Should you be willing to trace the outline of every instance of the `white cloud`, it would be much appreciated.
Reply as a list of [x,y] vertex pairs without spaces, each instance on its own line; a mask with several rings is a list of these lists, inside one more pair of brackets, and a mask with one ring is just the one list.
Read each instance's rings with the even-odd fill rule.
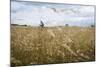
[[[92,6],[82,6],[68,5],[52,4],[43,4],[41,3],[37,4],[39,3],[33,4],[34,3],[27,4],[23,2],[11,2],[11,19],[12,19],[11,23],[24,24],[38,26],[40,24],[40,20],[42,20],[45,24],[47,26],[53,26],[64,25],[68,23],[72,25],[84,25],[82,24],[86,25],[87,22],[87,24],[94,23],[94,7]],[[16,12],[13,12],[14,11]]]

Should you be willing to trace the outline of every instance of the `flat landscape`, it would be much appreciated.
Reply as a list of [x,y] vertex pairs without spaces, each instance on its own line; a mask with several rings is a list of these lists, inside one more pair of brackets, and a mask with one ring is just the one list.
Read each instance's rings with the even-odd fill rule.
[[11,26],[11,65],[17,66],[22,65],[32,65],[43,64],[47,64],[64,63],[77,62],[94,61],[95,59],[95,28],[93,27],[86,27],[66,26],[60,27],[62,26],[54,27],[45,27],[43,28],[39,27],[23,26]]

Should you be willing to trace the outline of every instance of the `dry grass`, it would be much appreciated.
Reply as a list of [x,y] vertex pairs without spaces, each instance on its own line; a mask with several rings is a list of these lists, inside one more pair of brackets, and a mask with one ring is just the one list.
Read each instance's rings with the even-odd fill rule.
[[95,33],[95,29],[93,28],[89,28],[73,27],[47,27],[43,28],[37,27],[33,27],[17,26],[11,26],[11,64],[14,65],[29,65],[34,64],[32,65],[41,64],[49,64],[60,63],[79,62],[90,61],[94,61],[95,59],[95,36],[94,38]]

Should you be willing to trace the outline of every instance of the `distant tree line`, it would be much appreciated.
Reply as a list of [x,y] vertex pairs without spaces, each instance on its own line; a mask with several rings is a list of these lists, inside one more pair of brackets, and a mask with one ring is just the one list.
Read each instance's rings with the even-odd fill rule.
[[24,25],[14,24],[10,24],[13,26],[26,26],[28,25]]
[[95,25],[91,25],[91,27],[95,27]]
[[69,26],[69,24],[65,24],[65,26]]

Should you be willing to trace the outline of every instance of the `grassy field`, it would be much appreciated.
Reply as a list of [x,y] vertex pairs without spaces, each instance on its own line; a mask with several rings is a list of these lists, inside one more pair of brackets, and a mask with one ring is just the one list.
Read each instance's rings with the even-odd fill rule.
[[43,28],[37,27],[21,26],[11,26],[11,65],[29,65],[34,64],[32,65],[43,64],[47,64],[64,63],[77,62],[94,61],[95,59],[95,29],[90,27],[85,28],[79,27],[47,27]]

